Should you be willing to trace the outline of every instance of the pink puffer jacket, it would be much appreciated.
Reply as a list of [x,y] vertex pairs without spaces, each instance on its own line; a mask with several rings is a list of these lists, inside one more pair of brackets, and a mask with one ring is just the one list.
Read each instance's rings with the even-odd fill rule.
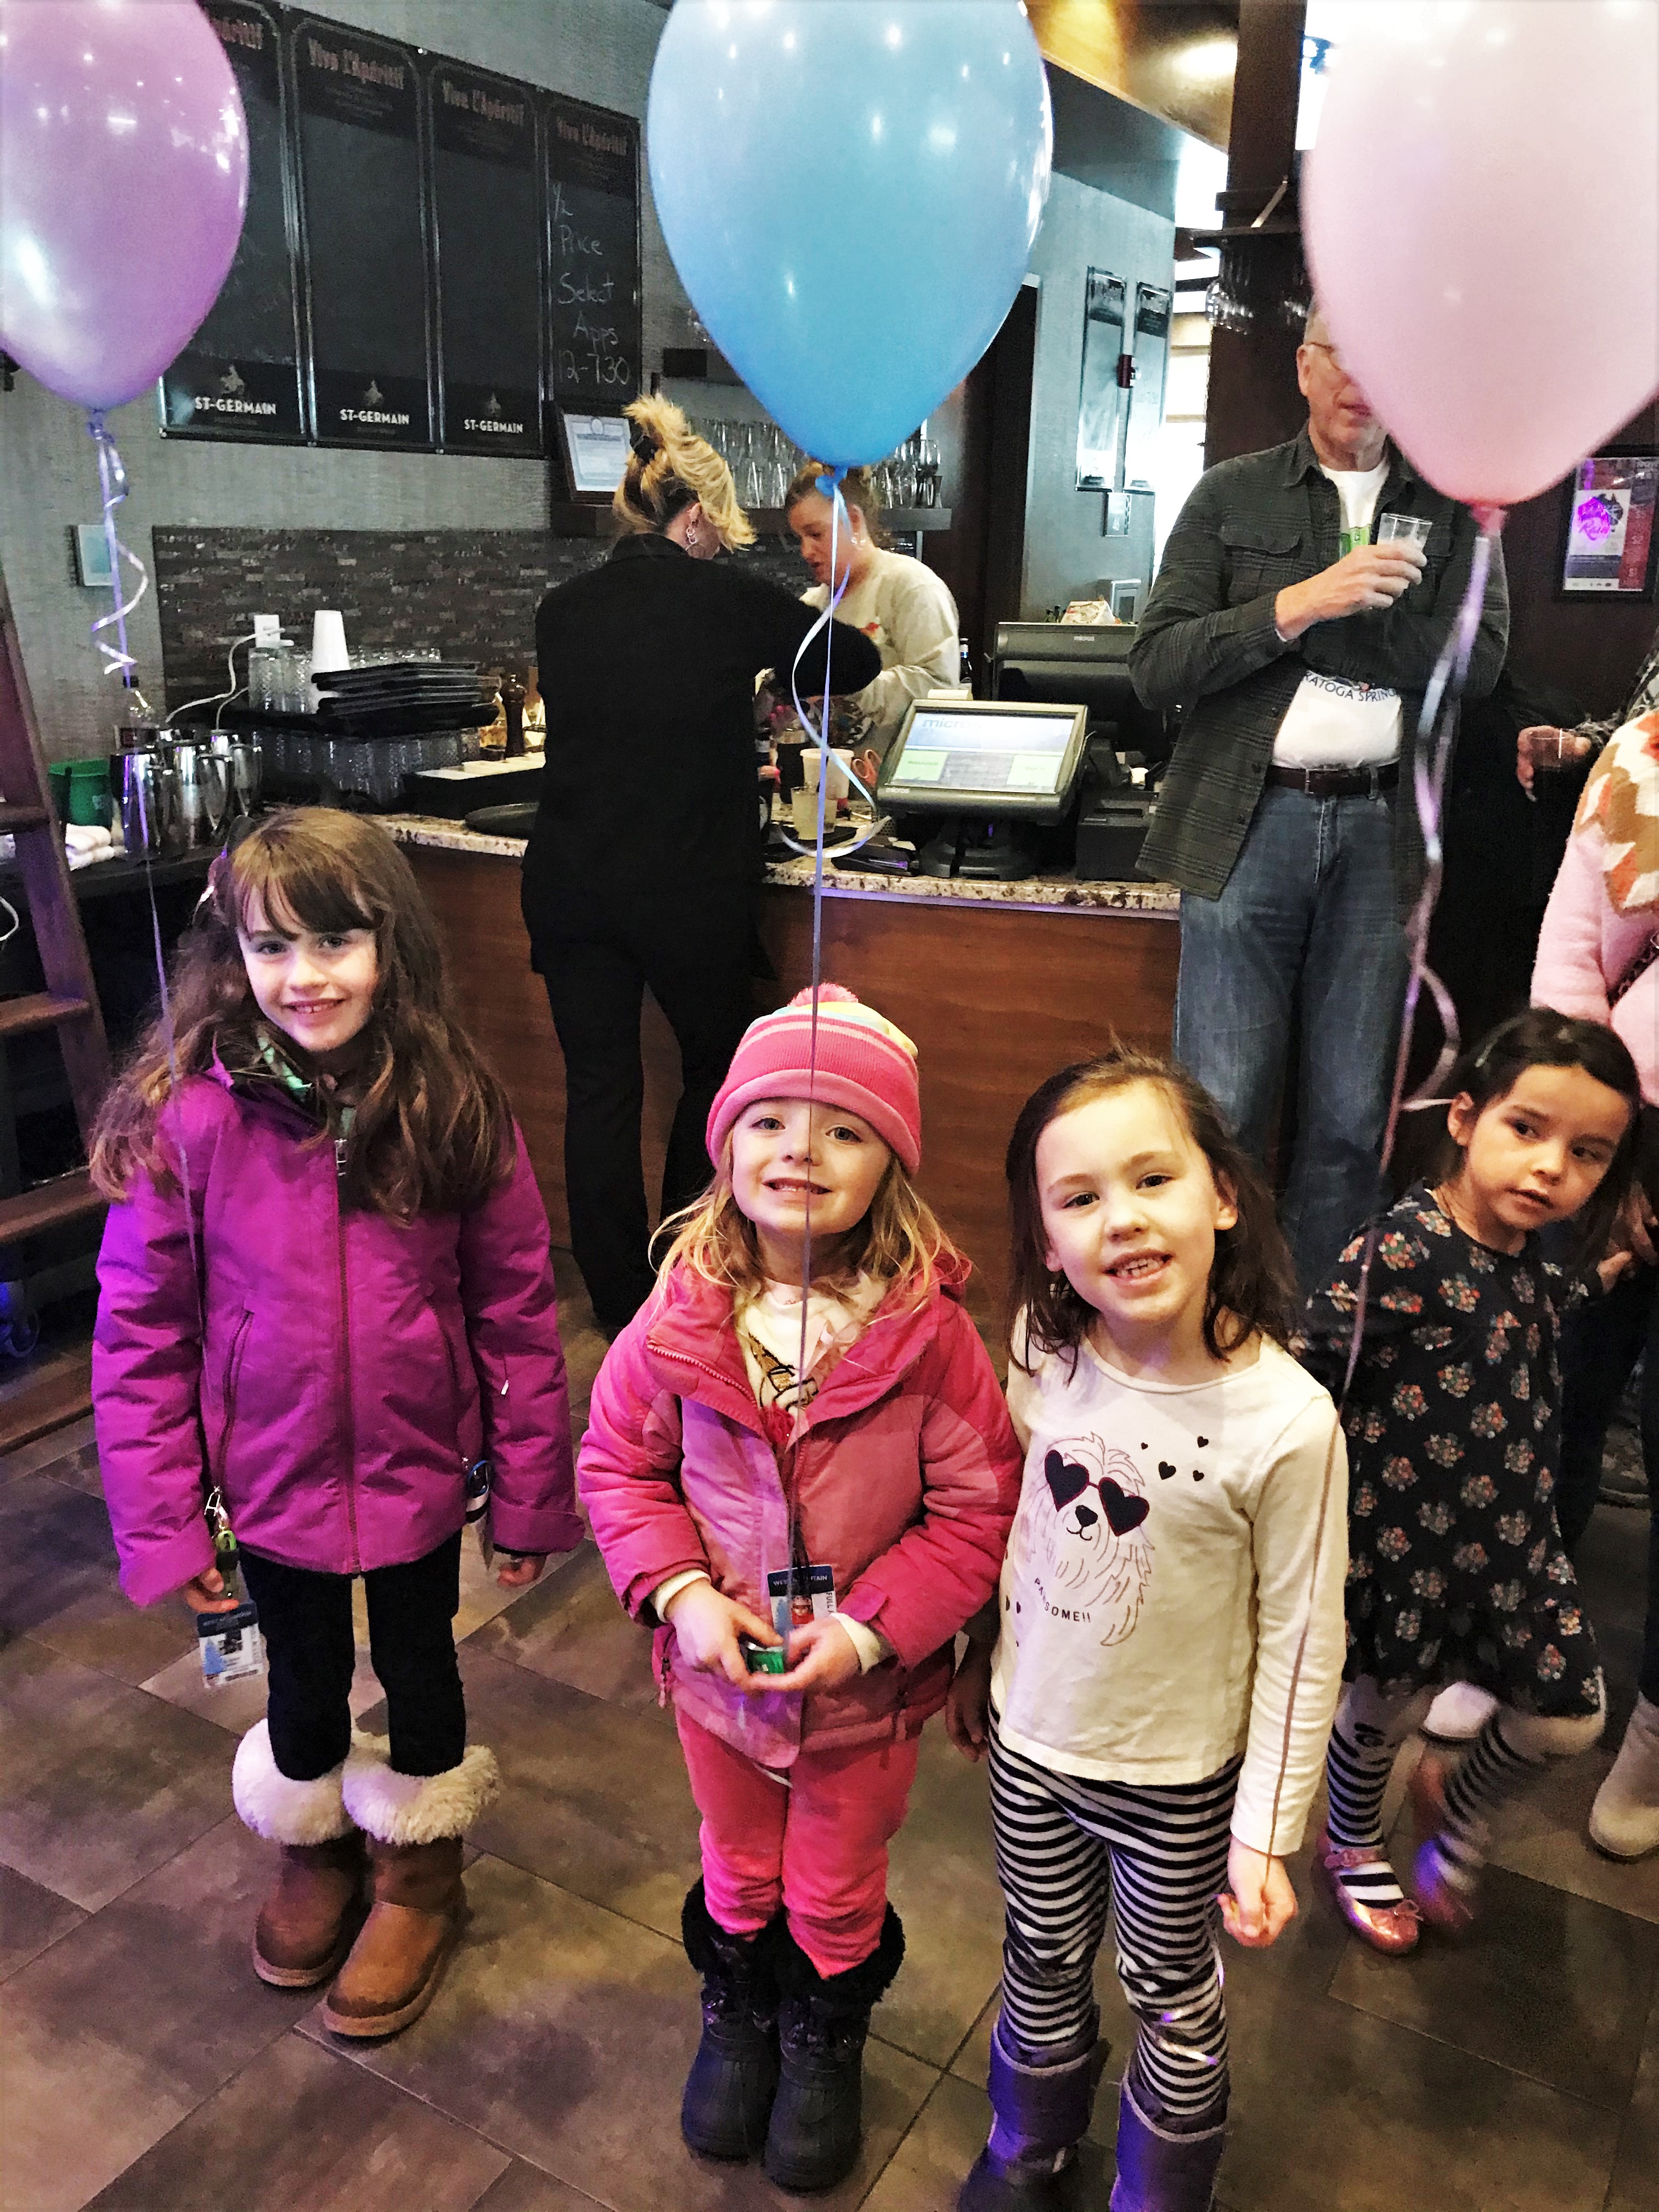
[[1023,1460],[994,1370],[952,1279],[916,1304],[893,1292],[827,1377],[780,1473],[732,1328],[730,1294],[679,1269],[616,1340],[596,1382],[579,1463],[580,1488],[615,1589],[631,1614],[646,1613],[651,1592],[678,1571],[704,1566],[721,1591],[766,1615],[765,1576],[790,1558],[785,1472],[797,1497],[808,1558],[832,1566],[840,1610],[877,1628],[896,1656],[834,1692],[744,1696],[722,1678],[684,1665],[667,1627],[658,1632],[661,1679],[690,1717],[763,1765],[788,1766],[802,1746],[852,1745],[911,1735],[942,1705],[953,1669],[952,1638],[994,1591],[1018,1496]]
[[221,1486],[238,1540],[285,1565],[345,1575],[422,1558],[463,1524],[465,1469],[484,1455],[493,1462],[492,1534],[503,1547],[541,1553],[574,1548],[584,1533],[574,1506],[568,1396],[544,1212],[520,1138],[513,1176],[467,1215],[424,1215],[402,1228],[374,1212],[341,1211],[333,1149],[301,1111],[274,1098],[239,1096],[221,1073],[186,1081],[162,1122],[175,1158],[182,1141],[192,1204],[147,1182],[109,1213],[99,1263],[100,1297],[92,1358],[100,1464],[126,1593],[140,1605],[160,1600],[212,1564],[202,1511],[205,1482]]

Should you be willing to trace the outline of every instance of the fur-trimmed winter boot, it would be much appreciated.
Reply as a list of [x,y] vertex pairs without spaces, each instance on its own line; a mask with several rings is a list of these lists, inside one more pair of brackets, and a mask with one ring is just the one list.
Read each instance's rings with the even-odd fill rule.
[[358,1739],[346,1762],[342,1785],[344,1807],[368,1838],[372,1903],[368,1918],[324,2002],[324,2024],[337,2034],[355,2038],[386,2037],[411,2024],[429,2005],[467,1913],[461,1873],[462,1840],[498,1790],[499,1777],[494,1755],[483,1747],[471,1747],[457,1766],[430,1778],[402,1774],[389,1766],[385,1740]]
[[778,1941],[781,2076],[763,2153],[766,2174],[778,2187],[799,2193],[829,2190],[844,2179],[857,2162],[861,2137],[862,2057],[872,2008],[890,1987],[902,1961],[905,1942],[899,1917],[889,1904],[877,1950],[858,1965],[838,1974],[822,1976],[785,1927]]
[[1639,1694],[1616,1759],[1594,1801],[1589,1820],[1589,1838],[1600,1850],[1620,1860],[1636,1860],[1659,1850],[1659,1706]]
[[233,1798],[236,1812],[252,1832],[279,1845],[281,1858],[276,1883],[259,1910],[252,1941],[252,1964],[260,1979],[275,1987],[312,1987],[332,1976],[346,1956],[361,1906],[365,1863],[362,1838],[343,1804],[341,1765],[314,1779],[298,1782],[280,1772],[271,1751],[267,1723],[264,1718],[240,1740],[233,1766]]
[[988,2083],[994,2118],[990,2138],[958,2193],[957,2212],[1042,2212],[1064,2204],[1064,2178],[1090,2122],[1096,2092],[1109,2050],[1099,2037],[1097,2013],[1085,2035],[1033,2062],[1013,2040],[1000,2016],[993,2033]]
[[1141,2112],[1127,2079],[1121,2087],[1116,2150],[1117,2173],[1108,2212],[1213,2212],[1215,2177],[1225,2145],[1224,2106],[1220,2118],[1197,2133],[1177,2133],[1153,2123]]
[[682,1936],[689,1960],[702,1976],[701,2041],[684,2087],[681,2112],[682,2133],[690,2148],[706,2156],[738,2161],[752,2158],[763,2150],[779,2078],[778,1995],[774,1960],[781,1919],[752,1936],[734,1936],[714,1922],[707,1907],[704,1883],[700,1878],[684,1900]]

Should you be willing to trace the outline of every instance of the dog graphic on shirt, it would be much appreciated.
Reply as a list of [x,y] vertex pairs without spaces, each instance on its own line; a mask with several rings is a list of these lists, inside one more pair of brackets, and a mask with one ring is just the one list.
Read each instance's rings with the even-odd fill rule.
[[1150,1576],[1152,1548],[1145,1527],[1151,1509],[1139,1468],[1127,1454],[1091,1436],[1059,1440],[1045,1451],[1042,1482],[1027,1482],[1021,1508],[1018,1555],[1023,1565],[1028,1597],[1056,1619],[1070,1620],[1095,1631],[1103,1647],[1124,1642],[1136,1625]]

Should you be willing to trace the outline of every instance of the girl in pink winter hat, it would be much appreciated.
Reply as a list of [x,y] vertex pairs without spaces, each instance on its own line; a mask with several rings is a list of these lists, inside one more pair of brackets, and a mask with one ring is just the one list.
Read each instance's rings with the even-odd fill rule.
[[921,1145],[915,1049],[903,1033],[847,991],[829,985],[750,1024],[710,1112],[707,1134],[716,1176],[702,1199],[674,1219],[656,1291],[616,1341],[595,1385],[578,1480],[615,1588],[630,1613],[657,1624],[659,1677],[675,1714],[702,1825],[702,1876],[684,1901],[684,1946],[702,1978],[703,2036],[682,2100],[682,2130],[694,2151],[737,2160],[763,2152],[770,2179],[789,2191],[828,2189],[850,2172],[859,2155],[862,2050],[872,2012],[902,1960],[902,1929],[886,1897],[887,1844],[905,1816],[923,1723],[945,1703],[957,1632],[994,1593],[1017,1496],[1021,1456],[990,1361],[961,1302],[968,1267],[915,1188]]

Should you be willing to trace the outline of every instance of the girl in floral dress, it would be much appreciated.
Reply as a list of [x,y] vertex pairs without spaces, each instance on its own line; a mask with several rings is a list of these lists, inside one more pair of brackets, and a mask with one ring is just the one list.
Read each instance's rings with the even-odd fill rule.
[[[1407,1952],[1417,1943],[1419,1917],[1455,1934],[1472,1920],[1491,1813],[1550,1759],[1588,1749],[1601,1733],[1605,1712],[1596,1646],[1558,1528],[1553,1496],[1559,1443],[1559,1312],[1586,1285],[1540,1255],[1538,1231],[1577,1216],[1583,1251],[1601,1253],[1629,1186],[1641,1091],[1633,1062],[1611,1030],[1537,1007],[1496,1030],[1453,1076],[1446,1175],[1411,1190],[1381,1221],[1366,1292],[1363,1344],[1344,1407],[1351,1462],[1346,1684],[1328,1750],[1328,1820],[1315,1861],[1347,1923],[1378,1951]],[[1425,1757],[1413,1782],[1419,1837],[1413,1901],[1404,1896],[1384,1850],[1381,1807],[1395,1753],[1441,1687],[1457,1679],[1480,1683],[1500,1701],[1459,1768]],[[1365,1252],[1358,1236],[1308,1308],[1301,1356],[1340,1400],[1348,1364]],[[1626,1262],[1623,1255],[1601,1266],[1607,1281]]]

